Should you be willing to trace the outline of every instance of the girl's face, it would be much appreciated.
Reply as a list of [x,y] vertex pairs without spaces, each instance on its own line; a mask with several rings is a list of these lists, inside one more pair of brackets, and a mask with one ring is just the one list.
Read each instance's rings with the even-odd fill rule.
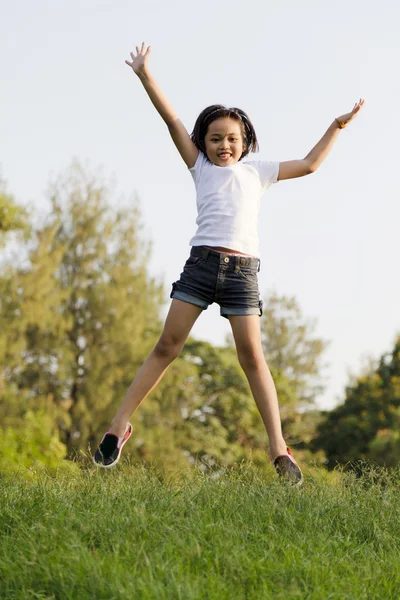
[[223,117],[215,120],[209,126],[204,139],[207,156],[210,161],[217,166],[221,167],[230,166],[238,162],[244,150],[244,146],[241,125],[238,120],[227,117]]

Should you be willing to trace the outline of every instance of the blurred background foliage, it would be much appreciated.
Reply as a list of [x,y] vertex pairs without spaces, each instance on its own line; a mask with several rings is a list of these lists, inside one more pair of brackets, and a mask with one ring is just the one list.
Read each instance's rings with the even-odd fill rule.
[[[166,295],[162,282],[150,277],[148,266],[152,242],[143,239],[139,201],[133,198],[128,206],[119,205],[110,187],[97,175],[76,161],[49,186],[50,212],[37,226],[34,212],[19,206],[0,181],[0,373],[0,427],[4,442],[0,472],[40,466],[49,470],[75,468],[77,456],[87,460],[109,424],[129,384],[161,334]],[[316,321],[304,318],[296,299],[272,293],[264,298],[264,314],[261,321],[263,349],[277,388],[285,437],[300,459],[331,467],[367,458],[388,466],[397,465],[400,455],[400,338],[396,340],[394,350],[346,388],[343,404],[328,412],[318,410],[315,404],[324,388],[324,353],[328,342],[315,336]],[[152,463],[163,469],[190,469],[198,460],[204,470],[213,470],[217,464],[227,466],[250,459],[262,470],[268,467],[268,439],[231,339],[221,348],[190,337],[181,353],[152,394],[140,406],[133,418],[134,434],[124,453],[132,460]],[[17,248],[17,260],[5,252],[10,244]]]

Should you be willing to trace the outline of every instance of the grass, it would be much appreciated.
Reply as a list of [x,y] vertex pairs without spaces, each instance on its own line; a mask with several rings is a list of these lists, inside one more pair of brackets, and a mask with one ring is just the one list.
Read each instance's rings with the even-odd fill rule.
[[47,475],[40,472],[28,481],[17,477],[1,478],[0,535],[0,599],[71,599],[244,600],[257,599],[364,600],[400,599],[400,567],[399,470],[365,469],[361,477],[310,469],[301,488],[294,488],[277,480],[273,473],[262,474],[249,464],[243,464],[216,477],[196,470],[193,476],[181,474],[166,478],[150,467],[125,464],[105,472],[86,467],[74,474]]

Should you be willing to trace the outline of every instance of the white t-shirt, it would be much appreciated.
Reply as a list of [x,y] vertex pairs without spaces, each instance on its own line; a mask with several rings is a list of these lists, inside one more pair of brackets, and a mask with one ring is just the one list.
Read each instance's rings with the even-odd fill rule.
[[196,233],[189,242],[191,246],[219,246],[229,248],[252,256],[259,257],[258,223],[261,196],[268,187],[277,181],[279,170],[279,162],[271,161],[240,161],[231,166],[219,167],[210,162],[203,153],[199,152],[195,165],[190,170],[196,187],[198,216],[196,221],[198,228]]

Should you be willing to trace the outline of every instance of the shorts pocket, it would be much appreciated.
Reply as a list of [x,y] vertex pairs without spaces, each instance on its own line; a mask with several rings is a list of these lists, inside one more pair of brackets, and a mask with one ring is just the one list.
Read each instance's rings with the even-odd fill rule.
[[184,269],[189,269],[195,267],[200,263],[201,259],[201,257],[195,256],[190,256],[187,260],[185,264]]
[[257,270],[247,267],[240,266],[242,267],[239,267],[237,272],[242,279],[249,281],[253,281],[257,280]]

